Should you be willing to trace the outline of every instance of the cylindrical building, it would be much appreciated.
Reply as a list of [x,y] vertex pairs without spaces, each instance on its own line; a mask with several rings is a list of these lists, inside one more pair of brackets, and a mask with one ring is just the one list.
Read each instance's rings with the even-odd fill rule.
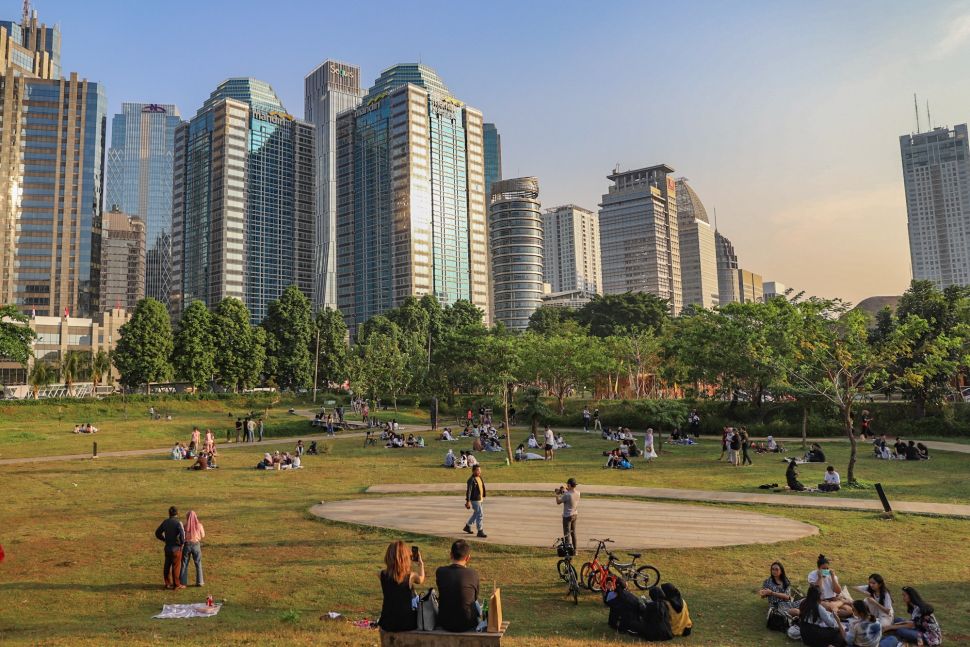
[[489,217],[489,229],[492,271],[492,285],[495,320],[501,322],[511,329],[521,331],[527,328],[530,316],[539,307],[543,293],[543,224],[540,206],[538,180],[534,176],[496,181],[491,186]]

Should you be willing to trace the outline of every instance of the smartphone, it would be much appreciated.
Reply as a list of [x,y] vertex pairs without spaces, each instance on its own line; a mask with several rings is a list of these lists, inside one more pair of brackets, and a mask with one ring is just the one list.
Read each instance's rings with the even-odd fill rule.
[[412,546],[412,560],[416,562],[419,558],[419,548],[416,546]]

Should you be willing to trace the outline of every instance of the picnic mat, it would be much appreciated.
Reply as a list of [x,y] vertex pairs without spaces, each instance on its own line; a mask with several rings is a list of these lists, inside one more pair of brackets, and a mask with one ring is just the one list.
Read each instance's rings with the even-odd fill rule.
[[202,617],[210,617],[218,614],[221,608],[221,604],[217,603],[212,607],[208,607],[205,602],[196,604],[165,604],[160,614],[153,616],[154,619],[189,618]]

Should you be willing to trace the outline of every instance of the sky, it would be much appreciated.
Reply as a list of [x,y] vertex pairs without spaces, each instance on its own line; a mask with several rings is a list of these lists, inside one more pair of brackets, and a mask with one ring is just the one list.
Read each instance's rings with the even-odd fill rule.
[[[916,130],[913,93],[919,94],[921,129],[927,130],[926,100],[936,126],[970,121],[970,2],[859,0],[852,2],[734,2],[492,1],[487,3],[423,1],[168,0],[160,3],[123,0],[33,0],[42,21],[61,25],[63,70],[104,84],[111,118],[124,101],[175,103],[189,117],[222,79],[249,75],[270,82],[291,114],[303,116],[303,77],[327,57],[359,65],[366,85],[392,64],[419,61],[435,68],[456,97],[481,110],[502,134],[504,177],[538,176],[543,206],[573,203],[595,210],[608,185],[610,171],[666,163],[691,182],[723,234],[733,241],[742,267],[808,294],[858,301],[868,296],[901,294],[911,277],[898,137]],[[22,3],[4,0],[8,19],[19,19]]]

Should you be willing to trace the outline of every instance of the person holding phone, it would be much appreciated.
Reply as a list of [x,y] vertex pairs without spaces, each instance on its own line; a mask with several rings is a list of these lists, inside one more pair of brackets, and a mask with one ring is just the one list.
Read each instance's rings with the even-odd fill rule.
[[837,576],[832,569],[828,558],[821,554],[817,558],[817,569],[808,574],[808,585],[819,588],[821,604],[829,611],[843,618],[849,618],[852,614],[851,599],[843,596],[843,589],[840,584]]
[[[423,584],[425,580],[425,566],[417,546],[412,546],[409,551],[404,541],[397,540],[388,545],[385,555],[385,569],[381,570],[379,575],[383,596],[382,610],[378,624],[384,631],[393,632],[417,630],[417,606],[414,600],[415,596],[414,587]],[[413,572],[413,564],[417,564],[417,572]]]
[[562,486],[555,491],[557,505],[563,505],[562,523],[563,537],[568,538],[571,542],[574,554],[577,547],[576,526],[580,496],[575,478],[569,478],[564,486]]

